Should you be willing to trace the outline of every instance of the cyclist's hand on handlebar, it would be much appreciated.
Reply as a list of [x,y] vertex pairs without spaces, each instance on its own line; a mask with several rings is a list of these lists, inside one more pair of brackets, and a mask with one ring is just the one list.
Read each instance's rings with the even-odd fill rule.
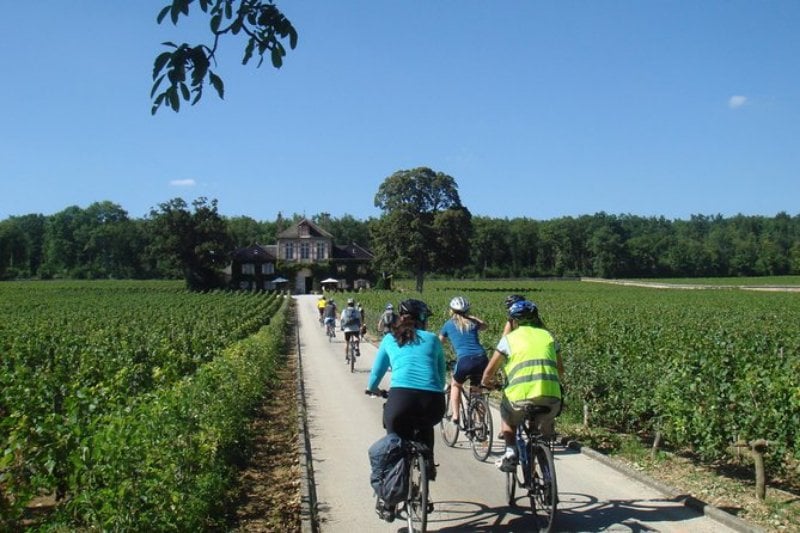
[[377,389],[373,390],[367,389],[366,391],[365,389],[365,394],[371,397],[382,397],[384,398],[388,397],[388,391],[381,389]]

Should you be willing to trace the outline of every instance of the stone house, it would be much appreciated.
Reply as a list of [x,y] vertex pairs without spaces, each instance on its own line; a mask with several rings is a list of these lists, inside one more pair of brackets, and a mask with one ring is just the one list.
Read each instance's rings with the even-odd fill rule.
[[299,294],[320,291],[323,287],[322,281],[332,279],[336,281],[324,284],[326,289],[353,290],[374,286],[375,277],[372,267],[373,253],[356,243],[344,245],[333,243],[333,235],[305,218],[278,234],[276,244],[266,245],[256,244],[236,250],[232,255],[232,262],[227,272],[232,287],[249,290],[268,290],[285,289]]

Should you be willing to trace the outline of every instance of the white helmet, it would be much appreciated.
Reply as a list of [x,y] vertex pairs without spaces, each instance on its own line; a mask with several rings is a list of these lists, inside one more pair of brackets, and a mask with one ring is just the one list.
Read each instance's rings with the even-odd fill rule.
[[469,301],[465,298],[460,296],[456,296],[451,300],[449,305],[450,309],[457,313],[461,314],[465,314],[469,311],[470,305]]

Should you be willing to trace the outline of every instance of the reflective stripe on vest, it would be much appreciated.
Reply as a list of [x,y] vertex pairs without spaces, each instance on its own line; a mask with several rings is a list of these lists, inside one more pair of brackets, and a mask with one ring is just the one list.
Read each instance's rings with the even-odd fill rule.
[[555,342],[551,334],[546,330],[529,326],[521,326],[507,335],[507,339],[510,351],[504,370],[509,382],[503,391],[506,397],[511,403],[543,396],[561,397],[561,389],[559,384],[555,346]]

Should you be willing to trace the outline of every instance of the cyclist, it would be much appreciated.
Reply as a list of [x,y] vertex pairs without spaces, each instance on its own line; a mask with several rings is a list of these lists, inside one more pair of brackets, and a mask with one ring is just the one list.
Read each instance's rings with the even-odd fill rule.
[[326,301],[326,297],[322,294],[318,300],[317,305],[317,307],[319,316],[319,320],[322,325],[323,323],[323,316],[325,308],[327,303]]
[[516,427],[524,420],[524,404],[544,405],[550,407],[550,412],[537,416],[536,425],[546,439],[554,435],[554,419],[561,411],[561,384],[564,370],[558,344],[539,317],[538,308],[533,302],[523,300],[512,303],[507,314],[514,330],[502,337],[483,375],[482,384],[490,386],[498,369],[502,364],[507,380],[500,406],[502,434],[506,444],[505,455],[495,463],[501,471],[513,471],[519,461],[515,443]]
[[347,299],[347,305],[343,311],[340,318],[340,329],[344,332],[345,342],[345,361],[347,361],[347,355],[351,340],[358,342],[361,328],[362,320],[360,311],[355,306],[355,302],[353,298]]
[[390,303],[388,303],[378,322],[377,327],[377,331],[381,333],[384,336],[391,332],[392,325],[393,325],[397,318],[397,316],[393,309],[393,305]]
[[391,382],[388,397],[384,407],[383,423],[387,433],[395,433],[403,439],[411,439],[416,429],[418,433],[417,439],[431,450],[428,475],[430,481],[435,480],[436,474],[433,458],[434,436],[434,426],[440,422],[445,410],[445,402],[443,393],[445,382],[445,363],[443,347],[436,334],[425,330],[427,320],[431,313],[427,305],[420,300],[410,299],[402,302],[398,307],[399,315],[392,329],[392,335],[386,335],[380,343],[371,372],[367,389],[376,392],[381,380],[391,366]]
[[[511,294],[505,298],[505,306],[507,310],[516,302],[525,300],[524,296],[517,294]],[[507,335],[513,329],[510,317],[506,322],[503,329],[502,336]]]
[[335,327],[335,323],[337,312],[337,307],[335,302],[333,298],[330,298],[327,302],[323,312],[323,318],[326,328],[329,323],[333,329]]
[[443,344],[449,338],[456,356],[456,364],[452,373],[450,402],[452,407],[452,423],[458,424],[458,420],[463,382],[472,376],[476,376],[475,383],[479,380],[488,363],[486,353],[478,338],[478,331],[485,329],[486,325],[482,320],[469,314],[470,304],[466,297],[456,296],[449,303],[450,319],[445,322],[439,333],[439,339]]

